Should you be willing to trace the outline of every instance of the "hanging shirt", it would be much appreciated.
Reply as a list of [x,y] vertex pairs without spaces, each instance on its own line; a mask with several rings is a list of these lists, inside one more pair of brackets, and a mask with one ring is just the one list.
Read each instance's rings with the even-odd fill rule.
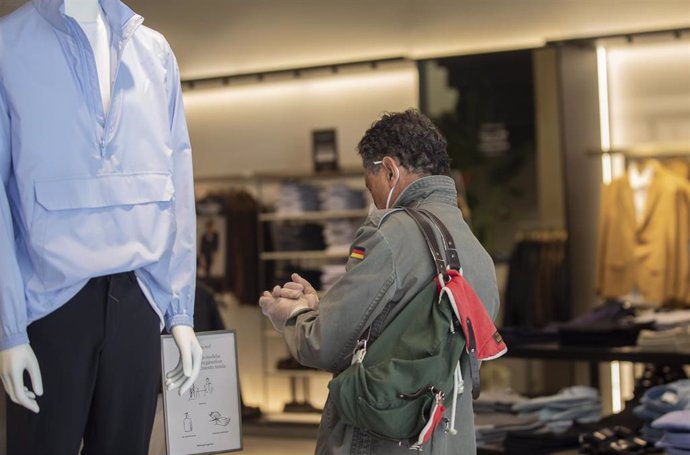
[[177,63],[169,46],[161,34],[141,25],[143,19],[117,0],[101,1],[112,37],[110,51],[113,86],[110,114],[105,118],[96,67],[87,39],[75,20],[65,15],[63,0],[33,0],[0,20],[0,226],[0,350],[27,343],[26,326],[59,308],[80,290],[91,277],[134,270],[150,302],[169,328],[179,324],[192,325],[196,267],[195,222],[191,152],[182,101]]

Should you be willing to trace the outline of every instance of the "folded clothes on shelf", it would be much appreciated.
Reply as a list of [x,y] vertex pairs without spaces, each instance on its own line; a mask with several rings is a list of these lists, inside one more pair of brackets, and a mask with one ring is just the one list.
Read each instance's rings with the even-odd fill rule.
[[665,330],[642,330],[638,336],[637,345],[644,350],[679,352],[690,351],[690,325],[688,326],[679,326]]
[[475,414],[475,433],[478,446],[485,446],[491,444],[497,444],[503,442],[509,432],[524,431],[537,431],[544,428],[544,426],[536,415],[518,415],[500,412]]
[[591,387],[585,386],[572,386],[560,390],[557,394],[529,399],[513,405],[513,410],[520,413],[533,412],[549,407],[557,409],[566,409],[583,404],[597,403],[600,402],[599,394],[597,390]]
[[601,417],[601,402],[598,390],[585,386],[573,386],[561,390],[555,395],[533,398],[513,405],[513,411],[522,414],[534,413],[545,426],[554,432],[563,432],[572,426],[575,422],[582,423],[597,422]]
[[319,189],[315,186],[302,183],[292,182],[288,182],[281,185],[279,196],[276,205],[276,212],[280,214],[292,214],[319,210],[320,205],[319,200]]
[[319,196],[322,210],[348,210],[361,209],[366,206],[366,199],[363,190],[349,188],[347,185],[341,183],[331,185],[322,189]]
[[361,220],[346,220],[334,220],[326,222],[324,228],[324,236],[325,242],[329,250],[332,250],[343,246],[346,252],[354,239],[357,231],[361,224]]
[[656,445],[665,449],[667,454],[675,455],[686,454],[690,454],[690,409],[673,411],[655,420],[651,425],[655,429],[663,431],[663,435]]
[[594,308],[589,312],[574,318],[561,326],[570,327],[585,327],[593,325],[597,325],[603,323],[609,323],[624,320],[634,316],[635,310],[628,303],[613,299],[609,299],[600,305]]
[[657,419],[671,412],[681,410],[686,410],[690,409],[690,379],[684,379],[667,384],[655,386],[646,391],[641,400],[641,404],[634,409],[635,414],[639,417],[649,421]]
[[639,315],[635,317],[636,322],[643,323],[653,323],[655,329],[660,330],[665,330],[683,326],[690,326],[690,309],[684,310],[660,311],[648,311],[640,313]]
[[492,391],[483,392],[473,403],[473,407],[476,414],[485,413],[511,413],[514,405],[516,404],[525,402],[527,398],[511,390]]

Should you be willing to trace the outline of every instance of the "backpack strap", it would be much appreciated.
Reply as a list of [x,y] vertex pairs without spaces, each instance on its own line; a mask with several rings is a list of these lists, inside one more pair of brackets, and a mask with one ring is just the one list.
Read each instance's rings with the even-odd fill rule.
[[[445,257],[435,235],[432,223],[415,209],[409,208],[398,209],[403,210],[411,216],[420,229],[431,253],[436,270],[436,277],[441,276],[446,283],[451,278],[448,274]],[[382,329],[381,325],[383,321],[393,307],[397,302],[388,302],[381,314],[363,331],[352,354],[352,362],[361,362],[366,354],[368,344],[374,341],[379,335]]]
[[429,218],[432,222],[439,230],[444,243],[446,256],[448,262],[448,266],[452,269],[459,271],[461,270],[461,264],[455,243],[452,236],[442,221],[435,215],[427,209],[419,209],[419,211]]
[[439,245],[431,222],[416,209],[408,208],[404,208],[405,212],[413,219],[420,229],[427,244],[431,252],[434,262],[436,270],[436,276],[441,275],[447,281],[448,276],[447,267],[445,256],[442,252],[443,250]]

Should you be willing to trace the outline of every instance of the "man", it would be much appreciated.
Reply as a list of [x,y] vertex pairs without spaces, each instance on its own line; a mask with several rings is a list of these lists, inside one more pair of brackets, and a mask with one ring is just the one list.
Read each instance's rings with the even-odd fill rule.
[[[283,335],[292,355],[301,363],[337,374],[348,367],[357,341],[370,325],[373,339],[434,276],[434,268],[429,250],[416,223],[399,207],[427,208],[446,225],[457,245],[465,276],[476,291],[492,317],[496,315],[499,305],[494,266],[491,259],[471,232],[457,206],[457,195],[453,180],[448,176],[449,164],[445,140],[428,118],[413,109],[400,113],[386,114],[369,129],[358,145],[365,172],[366,185],[378,210],[373,211],[358,231],[352,245],[346,273],[320,301],[313,287],[299,275],[293,274],[293,281],[264,294],[260,299],[262,310]],[[326,404],[319,431],[316,453],[320,455],[368,455],[409,454],[409,449],[393,442],[373,437],[363,431],[342,423],[330,399]],[[470,382],[466,380],[464,392],[459,400],[456,417],[458,434],[453,435],[441,424],[423,451],[434,454],[476,454]],[[462,358],[463,377],[469,377],[468,359]],[[443,417],[450,420],[450,409]]]

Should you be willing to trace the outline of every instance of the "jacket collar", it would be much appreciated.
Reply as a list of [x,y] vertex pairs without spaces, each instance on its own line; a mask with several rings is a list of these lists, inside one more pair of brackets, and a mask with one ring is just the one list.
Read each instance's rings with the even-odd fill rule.
[[418,205],[423,202],[439,202],[457,206],[457,192],[454,180],[450,177],[443,175],[432,175],[417,179],[407,186],[398,197],[393,207],[409,207]]
[[[135,13],[128,7],[119,0],[99,0],[99,2],[112,33],[121,38],[127,37],[144,19]],[[70,35],[71,33],[67,25],[67,17],[64,12],[64,0],[31,0],[34,6],[42,17],[50,23],[55,28]]]

